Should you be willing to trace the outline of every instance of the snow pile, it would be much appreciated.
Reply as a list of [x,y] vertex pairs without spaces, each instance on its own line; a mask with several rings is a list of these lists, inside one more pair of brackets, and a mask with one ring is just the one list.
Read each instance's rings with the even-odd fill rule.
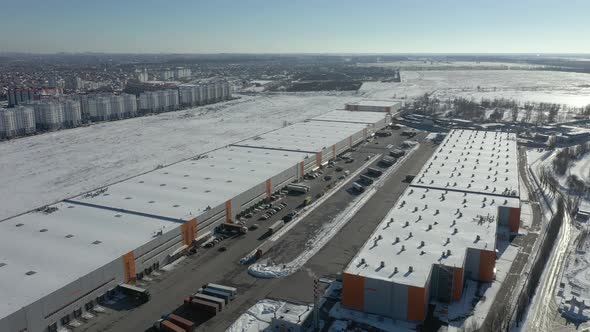
[[225,332],[253,332],[264,331],[269,327],[275,312],[279,310],[284,304],[285,302],[266,299],[263,299],[251,307],[234,322]]

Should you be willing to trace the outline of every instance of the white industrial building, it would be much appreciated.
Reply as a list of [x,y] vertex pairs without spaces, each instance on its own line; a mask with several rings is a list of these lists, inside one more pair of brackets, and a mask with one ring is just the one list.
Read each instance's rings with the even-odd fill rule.
[[419,321],[425,320],[430,300],[447,303],[461,299],[466,279],[489,283],[493,281],[496,258],[496,245],[498,240],[509,241],[512,234],[518,232],[520,221],[520,199],[518,189],[518,161],[515,135],[507,133],[464,130],[453,130],[408,187],[343,272],[343,304],[349,308],[398,320]]
[[401,108],[401,102],[392,100],[362,100],[362,101],[351,103],[347,103],[344,108],[349,111],[379,112],[384,112],[392,114],[398,112]]
[[[0,284],[11,287],[0,287],[0,298],[8,299],[0,303],[0,331],[23,331],[36,332],[55,331],[92,308],[98,298],[121,283],[131,283],[179,256],[197,240],[205,236],[221,223],[235,221],[237,215],[258,203],[306,173],[318,168],[325,161],[361,142],[378,128],[366,124],[319,121],[308,121],[283,128],[254,139],[253,142],[265,142],[264,146],[230,146],[152,171],[36,211],[6,220],[0,225]],[[35,243],[35,246],[23,246],[22,243]],[[375,118],[377,124],[383,120]]]
[[[316,156],[316,161],[309,160],[305,165],[323,165],[344,151],[368,138],[376,131],[381,128],[368,124],[319,121],[315,121],[311,120],[298,123],[242,141],[234,146],[251,147],[266,149],[311,153]],[[384,114],[379,123],[385,123]]]

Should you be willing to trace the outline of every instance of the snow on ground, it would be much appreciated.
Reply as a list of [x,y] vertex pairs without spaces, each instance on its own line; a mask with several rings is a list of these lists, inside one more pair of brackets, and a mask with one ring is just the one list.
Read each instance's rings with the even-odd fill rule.
[[269,327],[275,312],[279,310],[286,302],[264,299],[258,302],[250,308],[235,321],[225,332],[245,332],[272,331]]
[[497,98],[515,99],[520,101],[543,102],[581,106],[590,105],[590,74],[543,71],[515,70],[441,70],[437,71],[401,71],[402,83],[380,83],[374,82],[364,83],[359,91],[360,95],[367,98],[389,99],[394,98],[412,98],[420,96],[426,93],[433,93],[433,96],[443,100],[456,97],[473,98],[477,100],[484,98],[490,99]]
[[590,242],[586,232],[586,235],[581,235],[578,242],[574,243],[569,250],[570,252],[567,258],[564,271],[556,297],[559,303],[561,311],[570,318],[579,321],[585,321],[590,319]]
[[411,332],[416,331],[416,325],[406,321],[396,320],[389,318],[349,309],[344,307],[338,302],[332,308],[329,313],[330,317],[339,320],[349,320],[357,323],[369,325],[384,331],[399,332]]
[[[416,142],[408,152],[396,162],[397,163],[388,169],[362,194],[354,198],[345,209],[336,216],[322,226],[306,244],[306,248],[296,257],[290,262],[283,264],[272,262],[268,260],[263,260],[252,265],[248,268],[248,272],[252,275],[259,278],[278,278],[285,277],[299,270],[303,265],[329,242],[356,214],[369,200],[385,182],[391,174],[397,170],[404,162],[420,145]],[[366,164],[348,177],[353,179],[369,165],[382,156],[377,155],[370,160]],[[331,190],[330,195],[334,193],[350,181],[344,181]],[[303,219],[303,216],[298,217]]]
[[451,304],[437,304],[438,317],[449,322],[448,332],[461,331],[463,327],[471,327],[474,323],[478,326],[482,325],[498,292],[502,285],[519,250],[519,248],[510,244],[505,241],[499,241],[498,246],[501,256],[496,262],[496,274],[494,282],[486,285],[480,289],[479,294],[481,298],[473,308],[472,304],[477,294],[476,289],[477,287],[475,282],[468,281],[467,288],[464,292],[462,300]]
[[0,176],[3,182],[0,188],[0,220],[20,213],[98,188],[153,169],[158,165],[172,163],[283,126],[284,121],[295,122],[343,107],[346,102],[360,99],[348,93],[300,93],[294,94],[266,94],[258,96],[243,96],[237,100],[180,111],[113,122],[108,122],[8,141],[0,142]]
[[521,63],[504,62],[456,61],[442,61],[427,59],[421,60],[412,60],[365,63],[357,63],[357,66],[362,67],[380,67],[385,68],[389,67],[405,69],[406,68],[422,68],[426,69],[430,68],[434,69],[447,68],[448,70],[468,68],[477,70],[479,67],[480,70],[496,69],[522,69],[541,68],[538,65]]
[[[564,189],[568,188],[567,179],[569,175],[575,175],[581,180],[590,186],[590,153],[588,153],[581,158],[581,159],[573,161],[567,173],[563,176],[558,179],[561,185]],[[590,214],[590,194],[588,194],[580,200],[580,210]]]

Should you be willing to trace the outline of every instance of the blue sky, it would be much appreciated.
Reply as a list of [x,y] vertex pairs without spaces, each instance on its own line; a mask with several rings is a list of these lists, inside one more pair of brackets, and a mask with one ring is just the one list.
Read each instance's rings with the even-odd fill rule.
[[213,0],[209,1],[159,0],[0,0],[0,51],[51,52],[102,52],[255,53],[590,53],[590,0],[497,0],[493,1],[471,0],[298,0]]

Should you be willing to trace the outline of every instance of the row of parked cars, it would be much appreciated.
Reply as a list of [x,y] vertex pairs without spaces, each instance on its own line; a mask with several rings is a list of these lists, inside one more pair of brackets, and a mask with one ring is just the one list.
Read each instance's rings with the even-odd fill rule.
[[275,205],[267,204],[266,206],[267,212],[260,217],[259,220],[267,220],[273,215],[277,213],[289,205],[285,202],[281,202]]

